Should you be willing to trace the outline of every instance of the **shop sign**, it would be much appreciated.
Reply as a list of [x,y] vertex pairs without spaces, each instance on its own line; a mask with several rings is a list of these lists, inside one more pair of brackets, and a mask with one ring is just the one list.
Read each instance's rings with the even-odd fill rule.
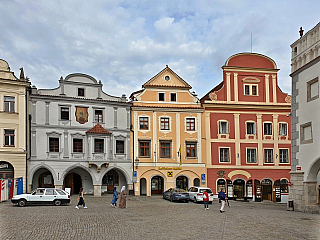
[[168,177],[173,177],[173,172],[172,171],[168,171],[167,173]]
[[299,171],[301,171],[302,167],[301,169],[301,166],[296,166],[296,170]]
[[206,183],[206,179],[205,174],[201,174],[201,183],[204,183],[202,184]]
[[179,167],[158,167],[158,170],[180,170],[183,168]]
[[4,164],[0,164],[0,169],[8,168],[10,166],[7,164],[2,163]]
[[136,182],[137,180],[137,171],[133,171],[133,182]]

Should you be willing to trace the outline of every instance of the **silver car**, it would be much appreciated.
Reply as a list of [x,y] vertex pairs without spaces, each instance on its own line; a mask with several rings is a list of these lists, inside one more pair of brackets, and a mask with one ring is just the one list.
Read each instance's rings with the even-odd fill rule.
[[203,196],[204,190],[206,190],[208,194],[209,198],[209,203],[212,203],[213,199],[213,193],[211,189],[206,187],[192,187],[188,189],[188,192],[190,197],[190,201],[199,202],[203,202]]

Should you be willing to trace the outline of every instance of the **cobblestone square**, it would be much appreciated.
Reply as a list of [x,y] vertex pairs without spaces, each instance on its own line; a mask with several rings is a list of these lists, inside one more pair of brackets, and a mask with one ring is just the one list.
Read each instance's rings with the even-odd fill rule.
[[85,196],[86,204],[89,209],[74,209],[77,202],[76,196],[73,196],[69,205],[59,206],[46,205],[42,206],[35,205],[21,208],[8,202],[0,203],[0,239],[320,239],[320,215],[287,211],[285,205],[265,201],[261,203],[251,202],[230,201],[231,207],[226,207],[226,213],[219,213],[219,201],[214,201],[205,212],[202,204],[171,202],[163,200],[161,196],[147,197],[127,196],[127,209],[120,209],[111,207],[111,194],[100,197]]

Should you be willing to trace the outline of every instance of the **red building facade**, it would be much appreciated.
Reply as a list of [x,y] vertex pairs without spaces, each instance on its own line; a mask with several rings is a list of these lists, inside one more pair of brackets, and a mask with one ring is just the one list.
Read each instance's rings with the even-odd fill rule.
[[282,92],[277,83],[277,74],[279,70],[273,60],[266,56],[254,53],[240,53],[232,56],[228,59],[223,67],[223,81],[200,100],[205,109],[203,120],[203,135],[206,139],[207,179],[207,184],[217,195],[221,188],[225,188],[229,198],[261,200],[269,200],[286,202],[288,195],[288,186],[290,166],[291,144],[290,128],[291,122],[288,116],[291,110],[291,96]]

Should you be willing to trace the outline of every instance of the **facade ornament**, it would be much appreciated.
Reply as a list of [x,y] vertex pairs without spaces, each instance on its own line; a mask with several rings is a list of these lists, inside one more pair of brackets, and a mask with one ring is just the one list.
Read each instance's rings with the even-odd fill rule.
[[292,101],[292,96],[288,95],[287,95],[285,99],[286,103],[291,103]]
[[216,101],[217,99],[217,94],[215,92],[211,92],[209,95],[209,97],[212,101]]
[[225,178],[225,171],[223,170],[218,170],[217,173],[218,178]]

